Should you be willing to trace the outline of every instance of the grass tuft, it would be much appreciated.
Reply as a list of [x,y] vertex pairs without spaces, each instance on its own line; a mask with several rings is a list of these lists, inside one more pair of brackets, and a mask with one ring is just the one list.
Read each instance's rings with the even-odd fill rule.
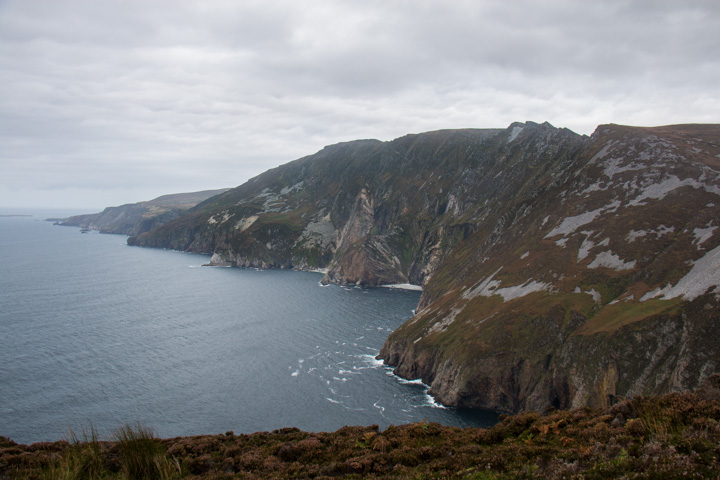
[[79,480],[103,478],[103,474],[105,470],[103,449],[99,441],[96,429],[92,425],[88,431],[83,428],[82,433],[82,440],[71,428],[68,437],[68,442],[70,446],[65,456],[61,457],[58,461],[51,466],[49,478],[60,480]]
[[131,480],[140,479],[162,480],[176,478],[181,474],[177,463],[168,458],[167,450],[161,441],[157,438],[152,430],[139,424],[134,426],[126,425],[120,428],[115,434],[121,458],[121,467],[124,478]]

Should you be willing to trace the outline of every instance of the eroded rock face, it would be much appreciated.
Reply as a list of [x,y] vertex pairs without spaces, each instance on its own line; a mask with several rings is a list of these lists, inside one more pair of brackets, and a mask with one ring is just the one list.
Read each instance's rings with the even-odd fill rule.
[[323,281],[329,283],[376,285],[384,283],[407,283],[407,276],[403,273],[401,263],[387,242],[387,235],[370,235],[376,223],[374,201],[373,196],[366,188],[362,188],[357,197],[349,218],[343,229],[338,235],[337,250],[343,254],[335,256]]
[[145,234],[129,239],[133,244],[212,253],[214,263],[245,267],[326,269],[325,282],[373,285],[410,282],[424,287],[416,315],[390,336],[379,355],[403,377],[424,379],[437,399],[447,404],[513,411],[551,407],[604,406],[619,397],[693,388],[718,369],[720,361],[717,330],[720,263],[720,126],[690,125],[650,128],[603,125],[589,138],[549,125],[529,122],[495,130],[453,130],[410,135],[388,142],[368,140],[339,144],[270,171]]

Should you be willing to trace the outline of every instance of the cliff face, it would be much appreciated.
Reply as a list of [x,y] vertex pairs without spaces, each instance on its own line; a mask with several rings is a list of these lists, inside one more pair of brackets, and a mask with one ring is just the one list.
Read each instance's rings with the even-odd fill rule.
[[647,129],[601,125],[568,169],[558,175],[555,185],[524,197],[498,221],[485,225],[453,251],[426,286],[417,315],[390,336],[380,354],[402,376],[423,379],[442,403],[514,411],[552,407],[604,406],[622,396],[649,394],[693,388],[720,367],[720,321],[720,236],[716,232],[720,210],[720,126],[682,126]]
[[388,142],[365,140],[327,147],[318,153],[273,169],[149,232],[129,239],[129,244],[212,253],[214,264],[271,268],[326,268],[325,282],[371,284],[410,282],[424,287],[416,315],[389,337],[379,355],[403,377],[421,378],[444,404],[514,411],[550,407],[603,406],[622,396],[692,389],[720,366],[719,326],[720,236],[716,231],[720,210],[720,125],[701,125],[643,128],[604,125],[588,138],[563,129],[529,122],[495,130],[453,130],[410,135]]
[[99,213],[74,216],[58,222],[58,225],[80,227],[84,229],[100,231],[102,233],[130,235],[137,235],[153,229],[184,214],[188,209],[209,198],[227,191],[229,189],[221,189],[187,193],[164,195],[153,200],[114,207],[108,207]]
[[[217,198],[199,205],[188,214],[157,229],[129,240],[132,245],[169,248],[213,254],[213,264],[268,268],[329,269],[325,281],[369,285],[405,282],[423,284],[457,243],[468,237],[483,221],[502,215],[520,191],[532,191],[539,184],[552,183],[552,166],[562,167],[584,143],[584,138],[567,130],[529,123],[504,130],[452,130],[405,136],[391,142],[365,140],[330,146],[315,154],[269,171]],[[518,128],[526,128],[525,139],[508,140]],[[538,163],[537,168],[527,169],[522,165],[529,158]]]

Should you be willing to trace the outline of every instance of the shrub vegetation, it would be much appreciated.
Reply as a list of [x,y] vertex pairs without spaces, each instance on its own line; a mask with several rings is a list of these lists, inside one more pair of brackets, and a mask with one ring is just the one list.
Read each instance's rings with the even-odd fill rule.
[[599,479],[612,478],[720,478],[720,377],[715,377],[699,391],[625,400],[605,409],[581,409],[501,416],[499,423],[488,429],[451,427],[425,422],[389,427],[383,431],[376,425],[365,427],[344,427],[331,433],[311,433],[289,428],[267,432],[180,437],[160,440],[148,429],[139,425],[122,427],[111,441],[99,441],[94,430],[80,440],[72,433],[69,441],[20,445],[0,436],[0,478],[23,479],[70,479],[103,478],[111,479],[230,478],[419,478],[498,479],[533,478]]

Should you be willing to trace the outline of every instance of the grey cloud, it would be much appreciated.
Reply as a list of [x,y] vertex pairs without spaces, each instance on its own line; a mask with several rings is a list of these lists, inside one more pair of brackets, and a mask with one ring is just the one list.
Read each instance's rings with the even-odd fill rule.
[[717,121],[720,64],[715,51],[720,41],[720,4],[711,1],[657,2],[608,0],[603,2],[555,1],[330,1],[302,2],[271,0],[262,2],[206,1],[173,1],[7,0],[0,3],[0,137],[0,205],[13,203],[23,189],[61,192],[73,186],[72,197],[99,195],[97,187],[130,195],[233,186],[266,169],[316,151],[328,143],[370,137],[386,140],[403,134],[440,128],[502,127],[519,120],[546,121],[588,134],[601,122],[649,124]]

